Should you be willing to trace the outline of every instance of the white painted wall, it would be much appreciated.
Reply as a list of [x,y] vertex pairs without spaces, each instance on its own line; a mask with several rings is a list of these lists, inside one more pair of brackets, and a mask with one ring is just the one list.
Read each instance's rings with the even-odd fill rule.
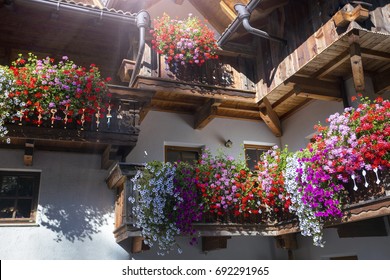
[[116,244],[112,231],[114,230],[114,219],[113,210],[115,195],[113,191],[108,189],[105,180],[108,171],[100,169],[101,158],[97,155],[90,155],[66,153],[35,151],[33,167],[23,167],[23,151],[19,150],[1,150],[0,151],[0,169],[38,170],[42,171],[41,176],[37,225],[21,227],[0,225],[0,259],[128,259],[128,255],[121,247]]
[[[322,248],[312,245],[312,239],[309,237],[304,237],[298,234],[298,239],[299,249],[294,251],[294,255],[296,259],[301,259],[305,260],[310,259],[328,259],[332,257],[348,256],[355,255],[360,259],[373,260],[390,260],[390,235],[381,237],[370,237],[348,238],[339,238],[336,229],[325,229],[324,234],[325,246]],[[387,228],[388,234],[390,233],[388,223]]]
[[289,150],[296,151],[307,146],[309,139],[305,138],[315,132],[314,127],[319,122],[324,125],[326,124],[326,119],[332,114],[338,112],[342,112],[344,108],[342,102],[318,101],[312,101],[307,105],[297,112],[282,122],[283,135],[281,138],[281,142],[282,146],[288,145]]
[[[154,160],[164,161],[164,143],[171,144],[175,144],[186,146],[207,146],[214,154],[219,149],[223,149],[226,154],[237,158],[241,155],[243,158],[243,145],[244,141],[249,141],[265,145],[280,145],[280,139],[275,137],[262,121],[257,122],[216,118],[209,123],[206,127],[201,130],[193,130],[193,116],[184,114],[179,114],[151,111],[142,122],[141,129],[137,145],[127,158],[128,162],[142,163]],[[224,142],[229,139],[233,142],[233,146],[229,149],[224,147]]]

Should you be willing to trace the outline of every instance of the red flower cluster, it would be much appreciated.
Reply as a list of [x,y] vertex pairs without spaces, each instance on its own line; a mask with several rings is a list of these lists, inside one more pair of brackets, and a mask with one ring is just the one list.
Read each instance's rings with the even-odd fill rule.
[[361,159],[366,163],[371,164],[372,168],[376,168],[380,166],[385,167],[390,167],[390,124],[388,120],[390,119],[390,104],[389,100],[383,100],[383,98],[379,97],[372,103],[366,99],[362,99],[363,103],[359,104],[358,108],[351,114],[351,122],[356,128],[356,133],[358,140],[358,148],[362,158]]
[[166,13],[160,18],[156,19],[154,22],[154,30],[150,30],[154,38],[152,41],[153,48],[157,50],[158,53],[164,55],[168,64],[178,63],[184,65],[188,63],[200,66],[208,59],[217,59],[218,57],[215,53],[217,47],[213,32],[203,23],[196,17],[190,16],[185,20],[172,20]]

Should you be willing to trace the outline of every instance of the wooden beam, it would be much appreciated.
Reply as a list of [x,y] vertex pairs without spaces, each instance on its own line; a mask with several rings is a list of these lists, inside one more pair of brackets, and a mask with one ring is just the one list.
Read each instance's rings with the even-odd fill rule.
[[350,46],[350,58],[353,78],[355,89],[357,92],[361,92],[365,91],[365,82],[363,66],[362,57],[361,53],[360,46],[357,42],[353,42]]
[[217,50],[217,54],[227,56],[238,57],[238,56],[246,58],[256,58],[257,53],[255,48],[247,45],[238,43],[228,42],[223,47],[223,49],[219,49]]
[[351,4],[347,4],[333,16],[333,19],[335,23],[336,27],[338,27],[347,26],[350,22],[355,21],[363,21],[369,18],[369,11],[361,6],[360,4],[358,5],[354,8]]
[[203,128],[211,121],[217,116],[217,107],[222,103],[215,99],[210,99],[201,107],[195,115],[194,118],[194,128],[197,129],[201,129]]
[[260,116],[266,124],[269,127],[276,137],[278,137],[282,136],[282,131],[281,124],[279,118],[277,114],[273,109],[272,106],[269,101],[265,96],[262,100],[262,102],[265,106],[265,108],[261,108],[260,111]]
[[255,104],[255,91],[241,90],[229,88],[226,88],[215,86],[194,84],[160,78],[138,77],[137,80],[137,86],[141,89],[147,89],[154,90],[157,92],[170,92],[182,95],[183,96],[191,96],[207,98],[214,98],[222,100],[240,102],[252,104]]
[[296,90],[294,89],[290,91],[283,95],[282,97],[272,104],[272,108],[274,109],[285,101],[296,93]]
[[348,49],[342,52],[342,53],[330,61],[325,65],[311,75],[312,78],[316,78],[320,79],[330,73],[334,70],[336,69],[346,61],[347,61],[350,56],[350,50]]
[[361,48],[360,50],[363,57],[384,61],[390,62],[390,53],[386,52],[379,51],[365,48]]
[[30,139],[27,139],[25,143],[24,163],[25,166],[31,166],[33,165],[33,161],[34,145],[34,140]]
[[150,102],[152,97],[154,96],[155,92],[153,89],[144,89],[130,88],[128,87],[109,84],[108,87],[109,91],[112,95],[113,98],[122,99],[127,99],[134,100],[146,103]]
[[301,96],[309,98],[330,101],[338,101],[342,100],[341,90],[341,86],[339,82],[331,82],[308,78],[303,77],[293,76],[285,82],[285,84],[292,83],[294,84],[294,91],[297,96]]
[[236,14],[225,2],[226,1],[221,0],[220,3],[221,10],[228,16],[230,20],[234,20],[235,19],[237,15]]

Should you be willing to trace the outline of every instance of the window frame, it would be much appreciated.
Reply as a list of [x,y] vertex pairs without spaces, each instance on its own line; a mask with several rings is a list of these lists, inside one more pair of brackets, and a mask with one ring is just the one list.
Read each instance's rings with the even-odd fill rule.
[[[247,155],[247,149],[257,150],[256,151],[256,152],[260,150],[267,151],[271,149],[272,149],[273,146],[269,145],[265,145],[249,144],[244,144],[244,151],[246,166],[253,171],[257,169],[252,169],[249,167]],[[258,155],[257,153],[256,155]]]
[[168,150],[171,150],[181,152],[197,152],[198,154],[198,160],[201,155],[203,150],[203,147],[199,146],[199,147],[178,146],[174,145],[164,145],[164,161],[167,162],[168,162]]
[[[28,176],[33,177],[33,181],[32,194],[30,198],[26,196],[23,198],[32,200],[31,204],[30,217],[26,218],[18,218],[14,217],[10,218],[0,218],[0,225],[26,224],[27,225],[36,223],[37,218],[38,202],[40,185],[41,177],[41,171],[28,171],[10,170],[0,169],[0,180],[4,176],[15,176],[19,177]],[[0,200],[7,199],[12,199],[16,200],[20,199],[18,195],[14,196],[8,196],[0,197]],[[2,185],[0,185],[0,188],[2,188]]]

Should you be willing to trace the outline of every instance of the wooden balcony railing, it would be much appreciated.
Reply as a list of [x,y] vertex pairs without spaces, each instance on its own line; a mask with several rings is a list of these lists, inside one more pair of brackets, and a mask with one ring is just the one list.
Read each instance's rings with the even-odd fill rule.
[[[28,119],[22,118],[6,123],[11,146],[16,145],[25,146],[24,142],[27,140],[34,142],[40,149],[59,150],[65,150],[81,152],[103,152],[109,146],[120,150],[117,155],[122,157],[126,156],[136,144],[139,132],[139,120],[140,102],[132,100],[120,99],[113,99],[106,102],[106,107],[95,113],[89,118],[81,114],[66,117],[66,114],[62,110],[54,111],[52,115],[43,117],[40,120],[36,115]],[[72,118],[71,122],[66,120]]]

